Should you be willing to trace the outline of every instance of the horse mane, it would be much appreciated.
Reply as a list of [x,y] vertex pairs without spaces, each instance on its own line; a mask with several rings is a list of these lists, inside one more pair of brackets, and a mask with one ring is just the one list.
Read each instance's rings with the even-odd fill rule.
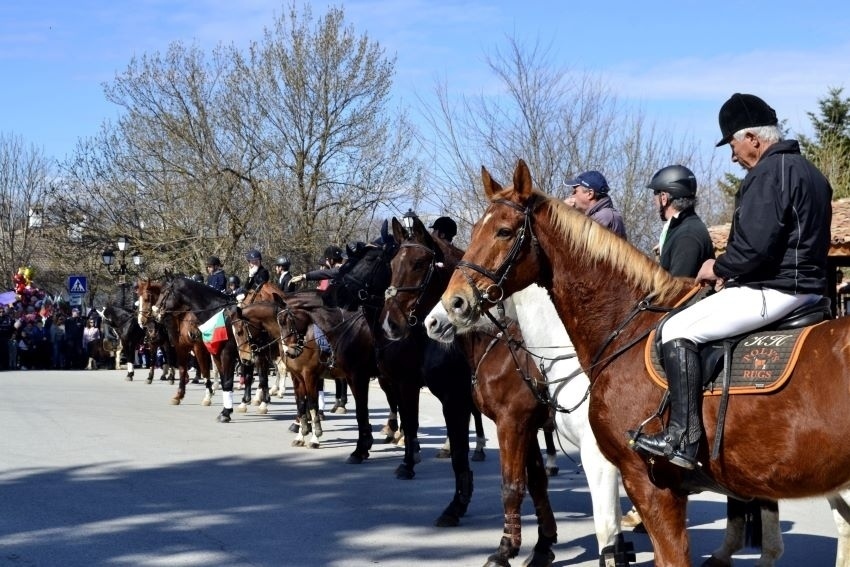
[[630,243],[590,218],[559,200],[535,190],[535,194],[543,198],[554,227],[561,235],[566,246],[580,258],[585,258],[592,263],[603,263],[622,276],[625,282],[652,295],[657,302],[666,303],[681,295],[687,284],[687,279],[674,277],[657,263]]

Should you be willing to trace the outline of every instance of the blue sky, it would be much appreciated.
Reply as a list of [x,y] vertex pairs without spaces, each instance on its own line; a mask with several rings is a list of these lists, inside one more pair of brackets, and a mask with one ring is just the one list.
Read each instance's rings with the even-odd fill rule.
[[[407,104],[416,105],[417,96],[428,99],[438,78],[446,81],[452,93],[478,93],[492,81],[483,60],[512,35],[527,45],[538,41],[550,49],[552,58],[565,67],[597,75],[626,102],[641,105],[659,127],[690,136],[710,149],[718,137],[716,118],[719,107],[733,92],[752,92],[768,101],[794,132],[809,132],[808,111],[817,111],[817,101],[832,87],[846,87],[845,95],[850,97],[850,8],[845,1],[795,2],[666,2],[534,1],[351,0],[342,3],[348,21],[398,58],[396,96]],[[133,54],[165,50],[170,41],[196,42],[204,48],[223,42],[241,46],[261,37],[262,31],[289,3],[264,0],[5,0],[0,7],[0,132],[17,135],[59,160],[72,151],[78,137],[94,136],[103,120],[115,117],[117,109],[105,101],[100,85],[122,71]],[[314,16],[323,13],[329,2],[312,2]]]

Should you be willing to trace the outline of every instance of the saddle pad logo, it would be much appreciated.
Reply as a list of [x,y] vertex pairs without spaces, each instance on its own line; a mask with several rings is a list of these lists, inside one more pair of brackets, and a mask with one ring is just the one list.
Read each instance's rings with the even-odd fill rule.
[[[731,355],[731,371],[730,394],[741,394],[766,393],[780,389],[790,376],[806,337],[812,327],[779,331],[762,331],[745,336],[733,347]],[[648,339],[645,353],[646,367],[653,381],[663,388],[667,387],[664,371],[654,345],[655,330]],[[706,395],[718,395],[722,393],[723,374],[725,370],[721,369],[719,375],[709,380]]]

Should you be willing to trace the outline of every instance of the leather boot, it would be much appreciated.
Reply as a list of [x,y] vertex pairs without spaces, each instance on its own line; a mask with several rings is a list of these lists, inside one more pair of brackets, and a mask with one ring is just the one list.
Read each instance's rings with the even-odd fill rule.
[[702,434],[700,418],[700,399],[702,392],[702,378],[697,345],[690,340],[676,339],[662,344],[662,354],[670,395],[670,417],[666,430],[654,435],[639,434],[633,441],[634,447],[652,454],[667,457],[671,463],[686,469],[694,469],[698,464],[696,457],[700,439]]

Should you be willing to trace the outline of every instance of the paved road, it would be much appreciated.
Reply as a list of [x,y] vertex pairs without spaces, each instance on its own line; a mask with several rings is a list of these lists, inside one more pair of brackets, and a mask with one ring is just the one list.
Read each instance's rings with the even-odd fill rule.
[[[175,388],[166,382],[123,381],[123,372],[102,370],[67,372],[1,372],[0,427],[4,436],[0,456],[0,565],[29,566],[272,566],[395,567],[480,566],[497,545],[501,534],[498,458],[493,425],[487,421],[489,443],[486,462],[474,463],[475,493],[468,515],[457,529],[437,529],[431,523],[450,499],[453,487],[449,461],[432,458],[444,437],[438,402],[425,391],[422,406],[423,461],[413,481],[397,481],[392,474],[401,457],[400,448],[376,443],[370,459],[362,465],[343,464],[357,437],[353,415],[328,416],[321,449],[292,448],[287,428],[294,413],[290,395],[274,402],[269,415],[237,414],[231,424],[215,423],[219,407],[201,407],[202,387],[191,384],[186,403],[175,407],[168,403]],[[549,483],[559,525],[556,565],[598,566],[586,481],[569,456],[560,456],[561,473]],[[837,534],[825,501],[782,502],[781,509],[786,552],[780,565],[833,566]],[[698,495],[689,508],[693,559],[698,565],[722,539],[725,504],[715,495]],[[373,429],[377,431],[387,414],[385,398],[374,383],[371,392]],[[536,537],[532,505],[524,507],[525,544],[516,566],[527,556]],[[639,565],[652,565],[651,549],[646,535],[628,534],[638,550]],[[738,566],[755,565],[752,550],[735,558]]]

